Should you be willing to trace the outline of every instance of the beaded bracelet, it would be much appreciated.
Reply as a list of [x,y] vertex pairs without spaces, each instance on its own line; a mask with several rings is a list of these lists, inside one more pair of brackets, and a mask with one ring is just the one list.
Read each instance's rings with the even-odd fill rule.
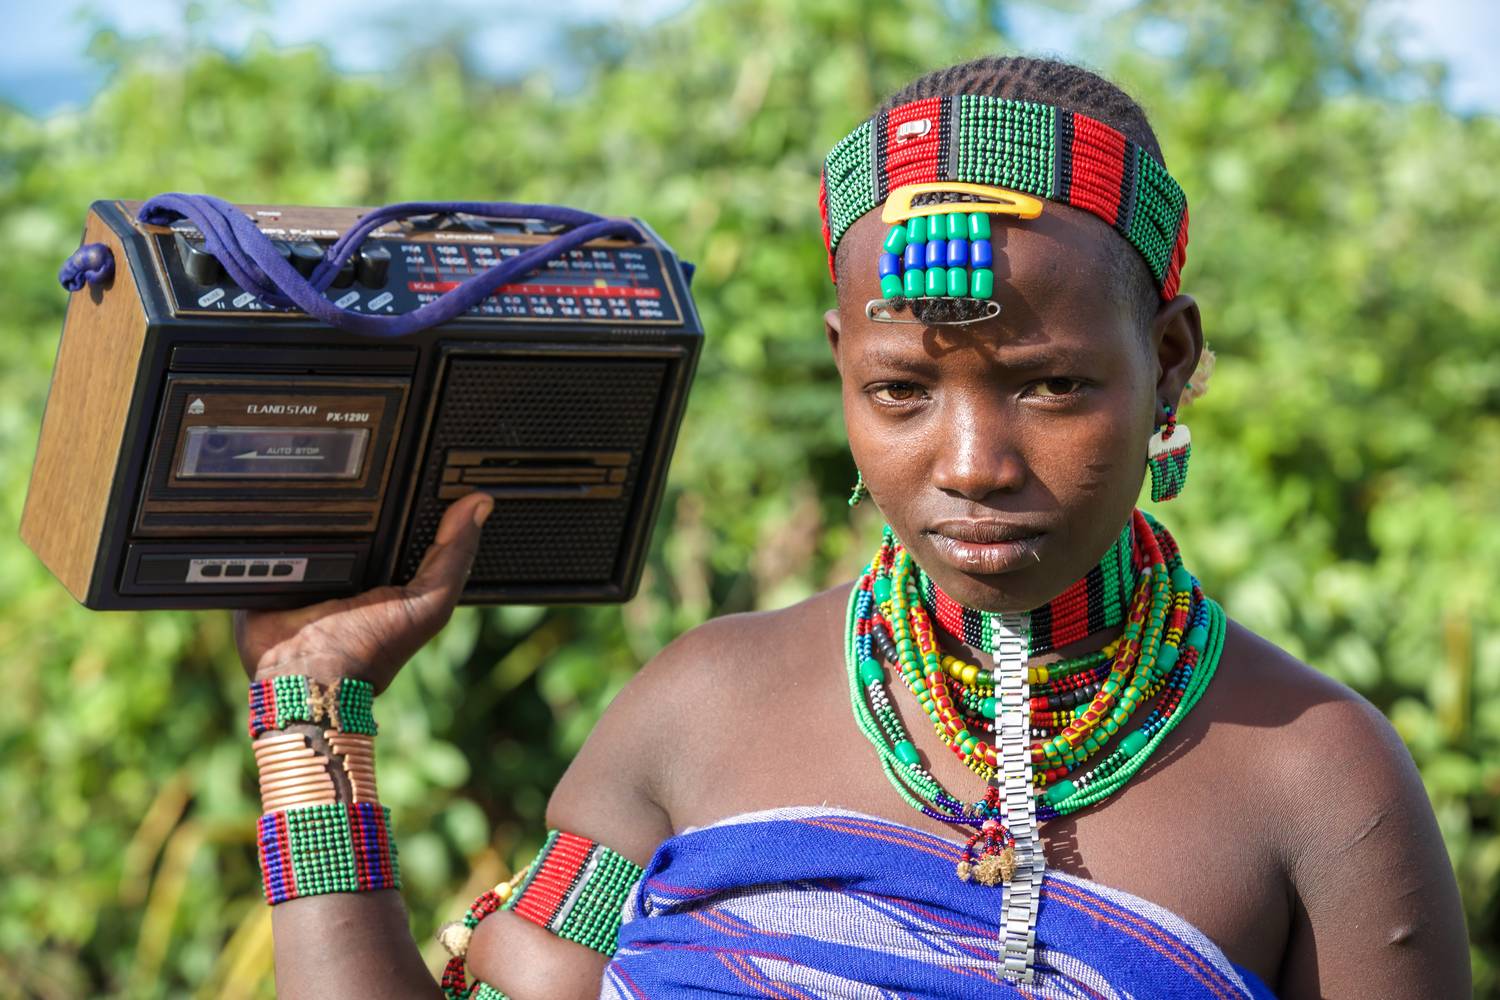
[[481,919],[500,909],[510,910],[565,939],[580,943],[611,958],[618,947],[618,931],[625,902],[643,875],[642,867],[600,843],[578,835],[552,829],[535,859],[511,879],[478,897],[460,921],[443,926],[438,938],[452,957],[446,966],[441,985],[447,1000],[504,1000],[504,994],[484,983],[467,983],[465,961],[472,934]]
[[329,686],[302,675],[284,675],[251,683],[249,691],[249,730],[252,740],[270,729],[284,729],[288,724],[298,722],[318,723],[327,722],[334,730],[375,736],[377,730],[372,711],[374,691],[370,682],[352,678],[341,678]]
[[389,833],[389,809],[372,802],[345,803],[335,802],[284,809],[264,814],[258,824],[258,849],[267,902],[274,905],[300,897],[337,892],[368,891],[401,887],[396,846]]

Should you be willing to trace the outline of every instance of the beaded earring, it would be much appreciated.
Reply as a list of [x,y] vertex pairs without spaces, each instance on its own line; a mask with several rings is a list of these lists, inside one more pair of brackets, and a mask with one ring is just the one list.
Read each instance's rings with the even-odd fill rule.
[[869,496],[869,492],[863,480],[862,471],[857,470],[857,479],[847,503],[851,508],[859,505],[862,500]]
[[1162,502],[1178,496],[1185,485],[1191,448],[1190,434],[1187,425],[1179,425],[1172,406],[1164,404],[1166,419],[1154,432],[1149,441],[1147,464],[1151,479],[1151,498],[1153,502]]

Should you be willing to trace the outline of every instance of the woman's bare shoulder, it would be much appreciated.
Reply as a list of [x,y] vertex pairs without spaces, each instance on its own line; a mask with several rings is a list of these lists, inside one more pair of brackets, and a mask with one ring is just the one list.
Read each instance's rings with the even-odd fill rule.
[[649,849],[671,832],[670,807],[684,761],[700,753],[740,725],[749,725],[757,705],[793,684],[799,664],[806,666],[812,646],[822,643],[818,657],[837,652],[849,586],[827,590],[783,609],[732,614],[709,620],[675,639],[644,665],[608,706],[555,790],[548,806],[549,824],[566,819],[572,812],[596,811],[602,795],[623,814],[634,811],[648,819],[631,824],[636,829],[619,849],[649,856]]
[[1192,721],[1214,752],[1199,758],[1218,771],[1216,790],[1229,814],[1244,817],[1240,830],[1258,822],[1283,866],[1291,896],[1293,920],[1281,983],[1290,995],[1318,995],[1318,983],[1338,982],[1390,995],[1467,995],[1465,934],[1455,881],[1429,800],[1412,757],[1394,727],[1376,707],[1353,690],[1244,627],[1231,622],[1218,671]]

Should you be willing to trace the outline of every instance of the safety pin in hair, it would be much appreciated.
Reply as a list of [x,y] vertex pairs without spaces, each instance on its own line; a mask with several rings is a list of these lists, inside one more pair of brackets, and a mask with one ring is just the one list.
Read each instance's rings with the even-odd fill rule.
[[[913,318],[907,319],[895,317],[889,300],[882,298],[876,298],[867,301],[865,312],[866,317],[875,322],[895,324],[904,324],[928,326],[947,325],[966,325],[985,321],[998,316],[1001,310],[1001,304],[993,300],[984,300],[985,312],[981,315],[972,318],[948,320],[924,320]],[[916,301],[908,298],[907,302]]]

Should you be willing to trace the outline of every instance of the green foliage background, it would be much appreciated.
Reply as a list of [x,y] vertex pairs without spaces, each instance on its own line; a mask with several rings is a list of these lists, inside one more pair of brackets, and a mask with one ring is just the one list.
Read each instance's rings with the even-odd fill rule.
[[[504,85],[474,79],[452,47],[421,52],[386,76],[343,76],[321,52],[256,46],[234,59],[210,49],[206,29],[172,51],[100,34],[95,50],[117,67],[111,83],[85,111],[40,121],[0,107],[0,470],[0,996],[269,997],[270,920],[259,894],[251,841],[257,807],[242,722],[244,685],[223,613],[93,614],[80,609],[15,537],[66,298],[54,279],[92,200],[184,189],[246,201],[340,205],[434,197],[549,201],[646,218],[700,269],[695,288],[709,334],[640,597],[622,608],[462,610],[380,704],[382,795],[394,810],[418,941],[536,848],[546,795],[604,707],[643,661],[679,632],[724,611],[781,605],[853,574],[878,533],[872,512],[843,505],[852,476],[819,315],[831,303],[815,204],[820,157],[883,96],[927,69],[978,54],[1026,49],[993,4],[936,0],[724,0],[695,4],[650,31],[603,24],[571,35],[586,72],[570,90],[539,76]],[[1241,621],[1368,696],[1391,717],[1420,765],[1464,893],[1480,996],[1500,994],[1500,838],[1495,827],[1500,778],[1500,504],[1500,248],[1500,125],[1493,117],[1455,117],[1435,99],[1433,68],[1406,66],[1369,38],[1370,12],[1361,0],[1141,0],[1091,29],[1093,64],[1142,100],[1194,208],[1186,289],[1198,296],[1220,365],[1209,396],[1187,412],[1197,445],[1189,491],[1163,513],[1204,582]]]

